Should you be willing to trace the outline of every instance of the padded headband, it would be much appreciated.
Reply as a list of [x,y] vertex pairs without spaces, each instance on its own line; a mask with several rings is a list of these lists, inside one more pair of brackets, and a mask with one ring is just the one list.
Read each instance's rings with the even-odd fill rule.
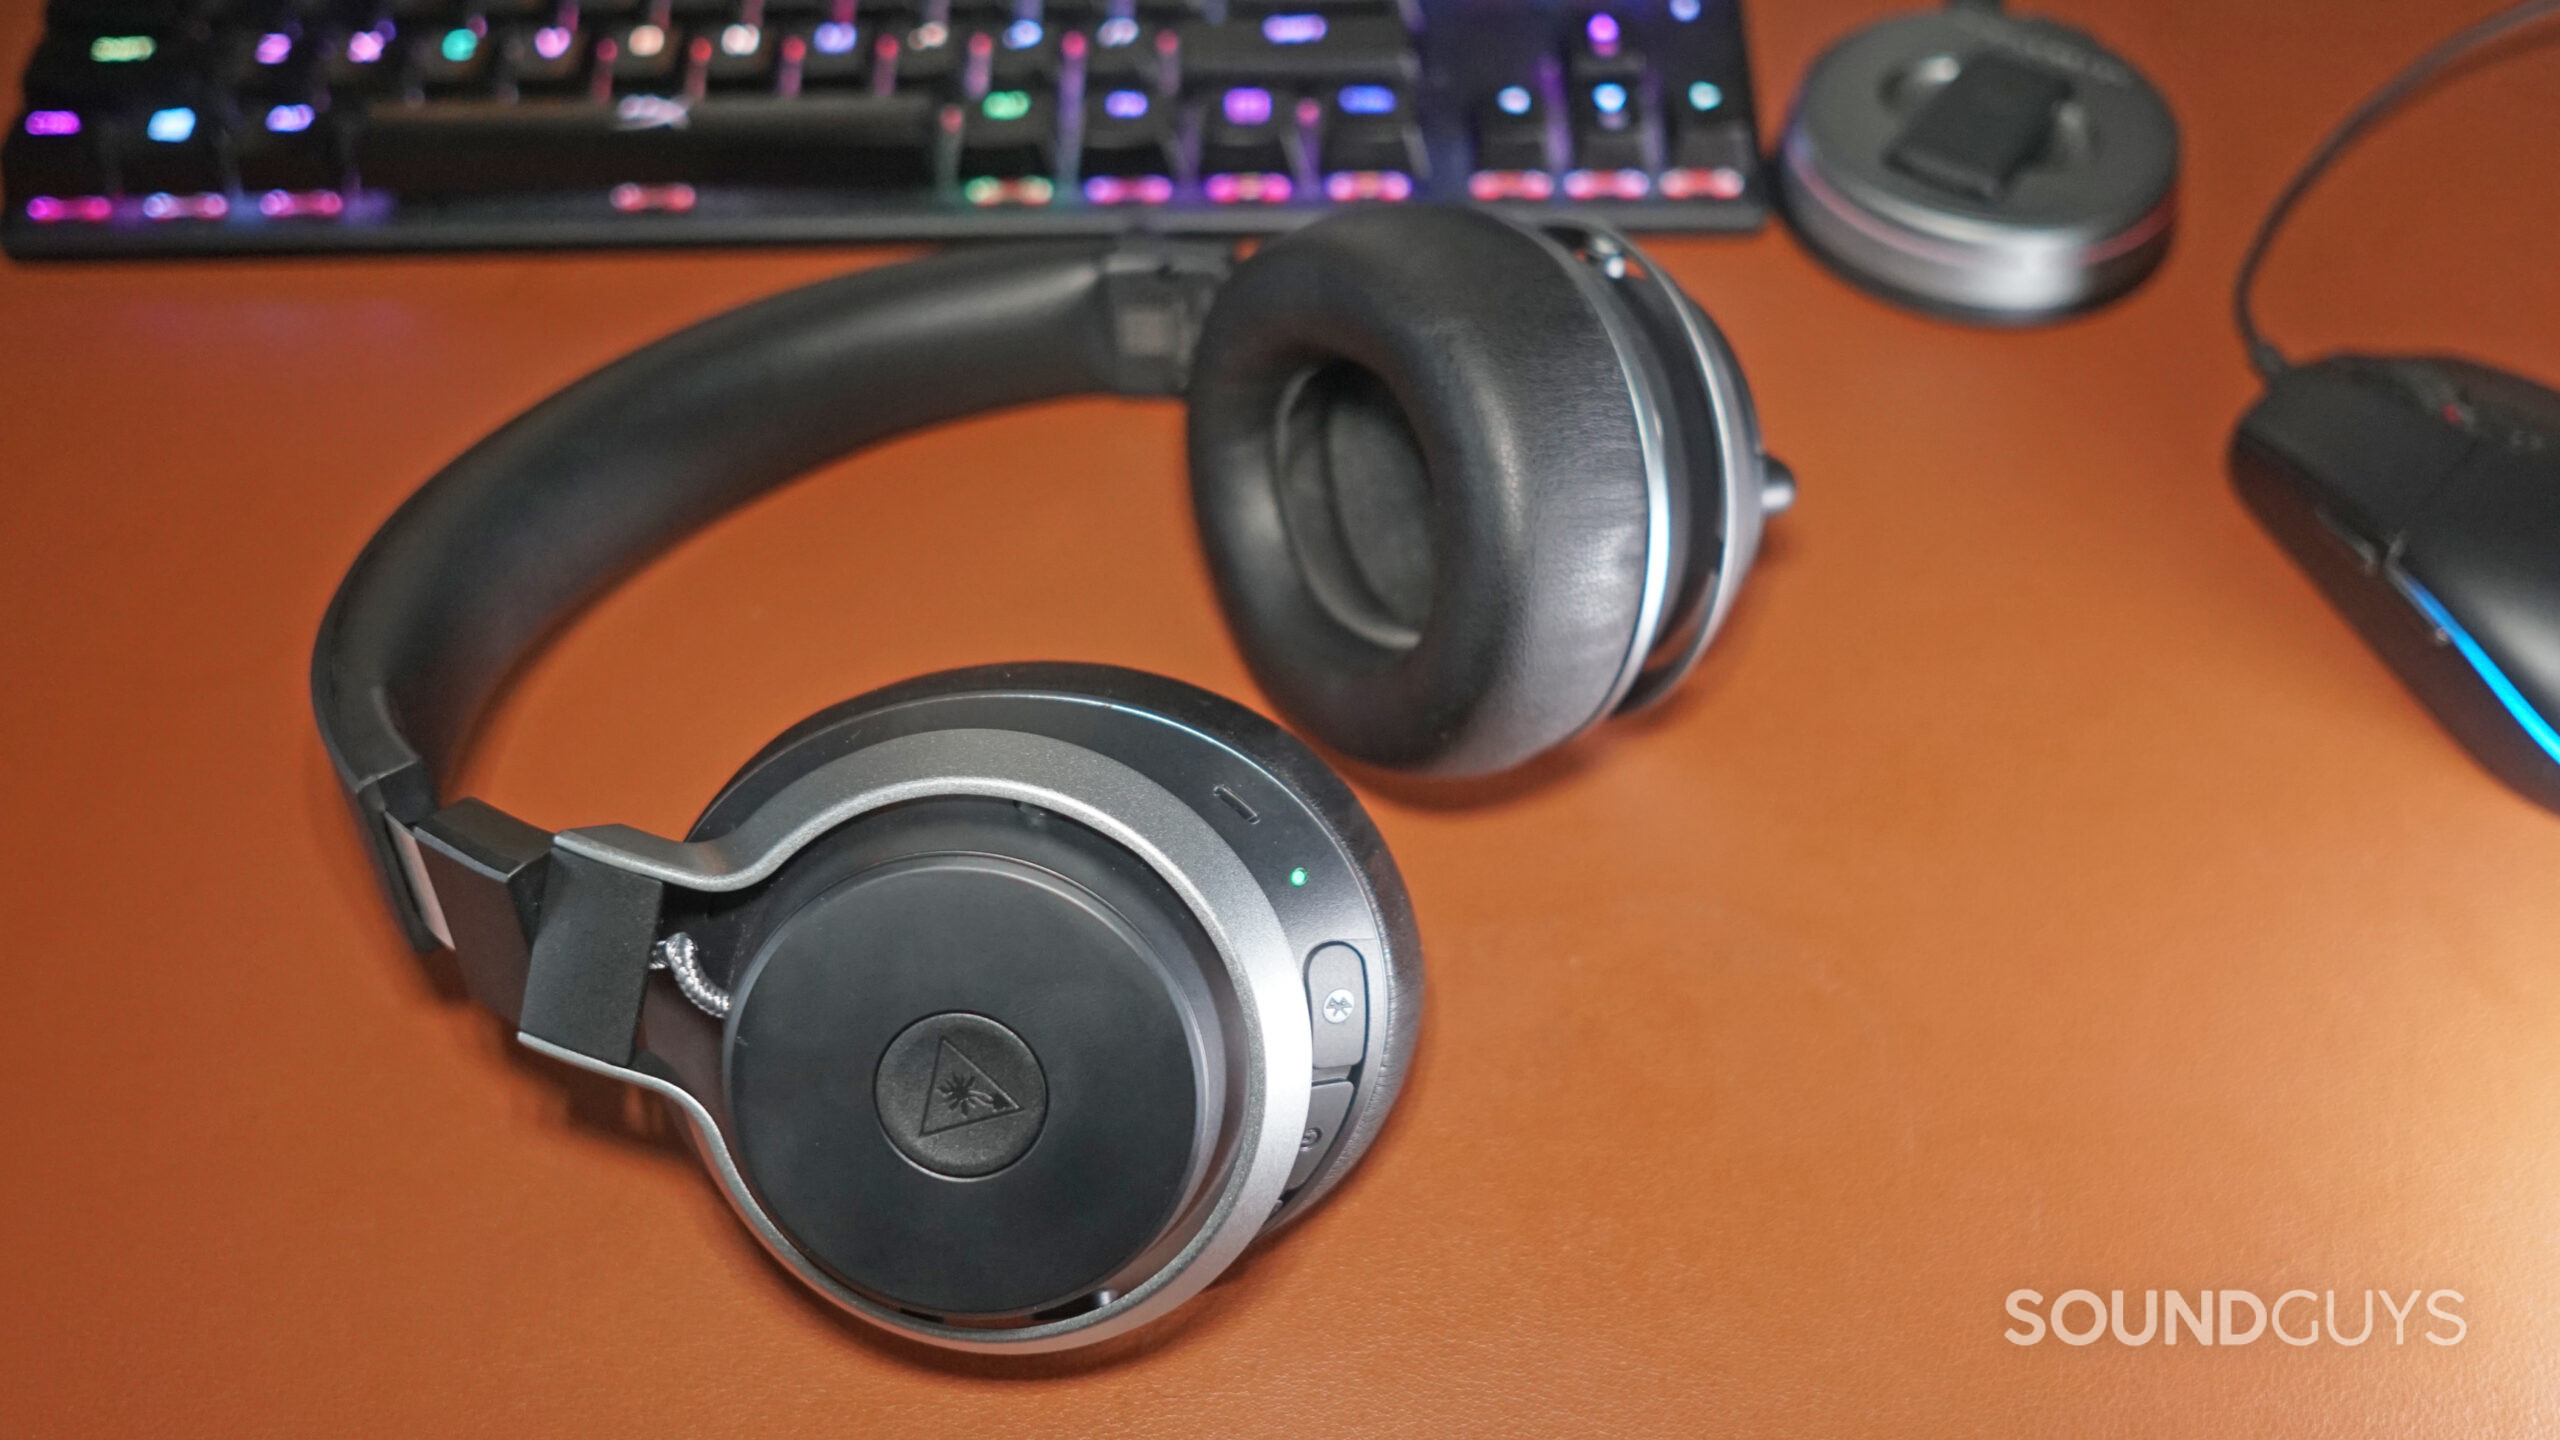
[[401,507],[360,554],[324,617],[312,667],[318,725],[385,887],[417,946],[437,941],[410,888],[402,842],[440,806],[440,784],[487,704],[512,671],[566,620],[639,565],[727,511],[827,461],[893,435],[989,409],[1078,393],[1179,394],[1200,322],[1229,262],[1224,248],[1138,239],[961,251],[814,284],[705,321],[657,342],[562,390],[459,456]]

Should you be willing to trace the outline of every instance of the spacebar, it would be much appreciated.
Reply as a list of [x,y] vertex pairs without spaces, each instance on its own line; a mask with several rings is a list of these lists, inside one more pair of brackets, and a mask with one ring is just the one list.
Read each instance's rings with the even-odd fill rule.
[[466,102],[372,105],[356,147],[357,168],[366,187],[422,193],[459,194],[591,189],[627,182],[804,186],[842,188],[912,187],[932,180],[933,104],[920,94],[821,98],[712,100],[691,105],[645,97],[607,104]]

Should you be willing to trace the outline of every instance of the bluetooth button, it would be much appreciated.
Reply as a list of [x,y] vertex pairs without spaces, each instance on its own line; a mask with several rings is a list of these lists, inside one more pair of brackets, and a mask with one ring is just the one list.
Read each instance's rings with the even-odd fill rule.
[[1367,1026],[1365,969],[1362,954],[1349,945],[1336,942],[1316,948],[1309,960],[1306,975],[1310,1007],[1313,1070],[1320,1072],[1347,1069],[1364,1059]]

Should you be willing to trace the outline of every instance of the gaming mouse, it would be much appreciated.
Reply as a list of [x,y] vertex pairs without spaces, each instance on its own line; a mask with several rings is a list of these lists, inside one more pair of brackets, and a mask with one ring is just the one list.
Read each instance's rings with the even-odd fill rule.
[[2560,811],[2560,513],[2560,394],[2503,371],[2460,359],[2338,355],[2281,371],[2239,425],[2229,451],[2232,480],[2247,505],[2405,683],[2491,772],[2543,806]]
[[2294,364],[2260,331],[2250,305],[2254,279],[2285,219],[2322,173],[2367,130],[2463,62],[2527,27],[2560,14],[2560,0],[2520,0],[2448,36],[2367,97],[2319,143],[2268,209],[2244,257],[2234,286],[2233,314],[2244,350],[2268,387],[2234,432],[2229,461],[2232,480],[2246,504],[2408,686],[2490,771],[2547,809],[2560,808],[2560,533],[2560,394],[2510,373],[2461,358],[2338,354]]

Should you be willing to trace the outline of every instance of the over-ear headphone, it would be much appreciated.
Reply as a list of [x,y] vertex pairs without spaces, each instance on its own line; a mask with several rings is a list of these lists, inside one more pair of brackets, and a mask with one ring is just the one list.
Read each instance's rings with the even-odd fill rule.
[[1354,796],[1311,750],[1247,709],[1176,681],[1109,667],[1034,663],[945,672],[877,690],[796,724],[740,769],[681,842],[613,826],[550,833],[439,789],[484,702],[546,633],[657,550],[769,487],[886,435],[993,407],[1080,392],[1187,393],[1193,490],[1217,589],[1255,676],[1290,719],[1345,755],[1410,772],[1471,775],[1515,765],[1671,688],[1715,634],[1791,481],[1763,455],[1740,369],[1708,318],[1624,239],[1590,228],[1520,225],[1463,209],[1348,212],[1272,241],[1237,266],[1218,248],[1144,240],[965,251],[804,287],[678,332],[570,386],[463,454],[401,507],[358,557],[320,628],[312,678],[320,728],[411,941],[452,947],[471,993],[541,1053],[660,1094],[685,1116],[702,1158],[757,1239],[794,1275],[854,1315],[934,1345],[985,1352],[1061,1349],[1125,1331],[1177,1305],[1339,1182],[1378,1134],[1414,1049],[1423,983],[1414,917],[1391,856]]

